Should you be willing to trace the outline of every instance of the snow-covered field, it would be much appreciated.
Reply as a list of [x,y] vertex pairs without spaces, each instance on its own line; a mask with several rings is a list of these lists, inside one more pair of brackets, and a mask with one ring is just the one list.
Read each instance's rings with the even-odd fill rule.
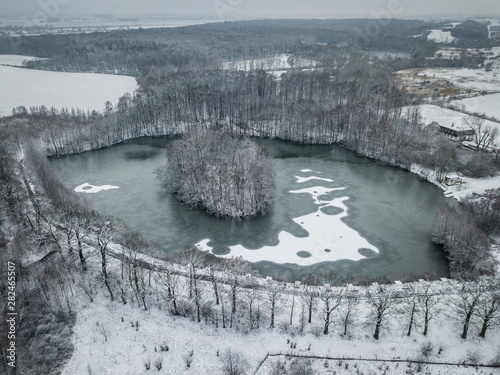
[[27,107],[44,105],[48,108],[52,107],[61,108],[103,111],[107,100],[115,104],[121,96],[127,92],[133,93],[137,85],[135,78],[127,76],[85,73],[72,73],[45,71],[5,66],[0,66],[0,112],[0,116],[7,116],[11,114],[13,108],[21,105]]
[[[423,105],[419,105],[420,114],[422,122],[426,125],[436,122],[440,125],[448,127],[453,127],[459,129],[464,128],[464,121],[472,116],[470,115],[453,110],[452,109],[444,108],[434,105],[428,104]],[[489,120],[485,120],[484,123],[485,128],[490,126],[499,128],[500,132],[500,124]]]
[[452,100],[451,104],[458,106],[468,113],[476,113],[484,115],[488,117],[497,119],[500,123],[500,94],[491,94],[489,95],[480,96],[453,101]]
[[[297,237],[290,233],[285,231],[280,232],[278,238],[279,243],[274,246],[267,246],[250,250],[241,245],[230,246],[230,253],[223,257],[231,257],[240,256],[250,262],[269,261],[280,264],[286,263],[307,266],[324,262],[331,262],[339,260],[348,260],[357,261],[363,259],[368,255],[376,254],[380,251],[365,239],[356,231],[344,223],[342,219],[348,215],[348,208],[344,203],[349,197],[332,198],[327,195],[334,191],[343,190],[343,188],[330,188],[322,186],[317,186],[309,188],[290,191],[291,194],[309,194],[318,207],[318,211],[299,217],[292,220],[308,233],[308,237]],[[316,180],[327,182],[332,182],[333,180],[312,175],[307,177],[295,176],[298,183]],[[211,251],[210,240],[202,240],[195,246],[204,251]],[[301,172],[306,173],[306,169]]]
[[428,40],[432,40],[436,42],[437,43],[443,43],[445,44],[450,43],[456,40],[457,39],[452,36],[450,31],[445,31],[441,30],[437,29],[439,30],[431,30],[430,34],[428,36]]
[[15,66],[19,67],[24,65],[23,62],[26,61],[40,60],[41,58],[34,57],[30,56],[12,55],[0,55],[0,65]]
[[500,92],[500,72],[493,70],[488,72],[488,71],[477,69],[426,69],[418,73],[419,76],[424,76],[445,79],[460,87],[478,91],[487,91]]

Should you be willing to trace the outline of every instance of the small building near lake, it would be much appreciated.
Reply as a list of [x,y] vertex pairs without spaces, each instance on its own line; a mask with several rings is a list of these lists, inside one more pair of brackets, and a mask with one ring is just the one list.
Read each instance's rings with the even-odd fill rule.
[[445,177],[445,184],[449,186],[453,186],[462,185],[463,181],[463,179],[457,175],[450,175]]

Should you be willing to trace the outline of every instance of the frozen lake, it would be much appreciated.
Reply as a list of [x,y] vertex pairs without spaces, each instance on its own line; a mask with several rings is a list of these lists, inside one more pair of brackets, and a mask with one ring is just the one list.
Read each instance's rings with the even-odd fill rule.
[[200,211],[192,210],[182,205],[155,180],[154,169],[165,163],[164,139],[142,138],[106,149],[50,160],[64,185],[86,195],[98,212],[120,218],[132,229],[138,231],[148,240],[158,242],[166,251],[178,253],[187,246],[194,245],[223,257],[242,255],[266,276],[278,272],[299,275],[334,271],[344,275],[389,275],[397,279],[412,273],[418,275],[434,272],[441,276],[447,276],[447,260],[442,250],[430,242],[430,231],[435,213],[441,204],[449,201],[438,188],[407,172],[383,166],[335,146],[303,146],[277,141],[258,141],[274,159],[277,173],[275,206],[267,215],[248,219],[238,223],[212,217]]
[[[58,109],[66,108],[70,110],[75,109],[103,111],[107,100],[116,105],[119,98],[127,92],[132,93],[136,88],[137,84],[134,77],[103,74],[81,73],[72,73],[36,70],[28,69],[19,67],[5,66],[0,65],[0,116],[7,116],[12,114],[12,109],[22,105],[28,108],[32,106],[40,106],[44,105],[48,108],[54,107]],[[2,59],[0,54],[0,61],[9,62],[9,61],[18,62],[11,56]]]

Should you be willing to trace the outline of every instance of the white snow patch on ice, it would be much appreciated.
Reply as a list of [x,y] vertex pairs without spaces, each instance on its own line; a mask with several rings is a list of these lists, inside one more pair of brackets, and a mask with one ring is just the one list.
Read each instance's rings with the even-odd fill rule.
[[328,182],[333,182],[333,180],[327,178],[323,178],[314,176],[306,177],[294,176],[297,178],[297,182],[299,183],[303,183],[312,180],[318,180]]
[[[306,237],[297,237],[286,231],[280,232],[278,236],[279,244],[275,246],[265,246],[255,250],[251,250],[239,245],[230,247],[230,253],[221,257],[241,256],[249,262],[269,261],[280,264],[286,263],[307,266],[324,262],[331,262],[341,260],[358,261],[367,257],[358,251],[365,248],[365,253],[376,254],[380,251],[365,239],[356,231],[345,224],[341,219],[348,216],[348,208],[344,203],[349,197],[330,198],[326,195],[334,191],[342,190],[345,188],[332,188],[318,186],[289,192],[293,194],[310,194],[315,204],[320,206],[318,211],[292,219],[310,234]],[[210,240],[203,240],[196,244],[199,249],[205,251],[211,251]],[[338,214],[325,213],[330,206]],[[327,199],[320,199],[322,196]]]
[[0,66],[0,116],[9,116],[13,108],[19,106],[31,107],[44,105],[48,108],[53,107],[58,109],[62,108],[103,111],[106,101],[116,104],[121,96],[128,92],[132,93],[138,87],[134,77],[103,74],[55,72],[4,66]]
[[456,40],[457,39],[452,36],[450,31],[436,30],[431,30],[431,32],[428,36],[428,40],[432,40],[436,42],[437,43],[450,43]]
[[80,185],[74,189],[75,192],[86,193],[97,193],[103,191],[114,189],[118,189],[120,187],[111,185],[94,186],[88,183],[83,183],[85,184]]
[[464,184],[457,186],[452,186],[446,187],[448,191],[452,192],[451,196],[459,200],[468,197],[472,196],[473,193],[478,193],[482,194],[488,190],[491,190],[500,188],[500,176],[495,177],[478,179],[468,178],[464,179]]
[[312,172],[316,173],[320,173],[321,172],[317,172],[310,169],[304,169],[300,171],[303,173]]

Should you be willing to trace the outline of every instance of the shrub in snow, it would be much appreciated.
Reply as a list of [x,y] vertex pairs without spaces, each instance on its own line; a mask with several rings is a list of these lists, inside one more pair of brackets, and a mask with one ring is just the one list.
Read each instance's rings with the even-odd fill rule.
[[192,350],[189,352],[184,357],[184,359],[186,363],[186,368],[190,368],[192,363],[194,354],[194,350]]
[[421,345],[421,353],[424,358],[426,358],[430,356],[432,354],[434,347],[432,343],[433,342],[427,341]]
[[286,367],[284,363],[279,360],[277,360],[272,363],[269,375],[282,375],[286,374]]
[[144,365],[146,370],[150,370],[151,368],[151,360],[152,359],[148,358],[144,361]]
[[290,367],[288,374],[293,375],[314,375],[315,372],[314,372],[312,368],[312,364],[311,360],[307,359],[296,359],[291,362]]
[[469,364],[476,365],[481,361],[481,355],[477,350],[469,349],[467,352],[466,357],[465,364]]
[[209,128],[202,126],[191,126],[182,139],[170,143],[167,147],[167,165],[157,170],[157,176],[170,191],[176,194],[176,198],[192,208],[203,208],[210,214],[235,218],[241,218],[266,212],[271,206],[274,196],[274,171],[272,159],[253,142],[245,138],[238,137],[222,129]]
[[162,368],[163,358],[159,357],[157,357],[154,362],[154,365],[159,372]]
[[237,352],[233,352],[229,349],[225,351],[225,352],[221,358],[223,365],[223,373],[229,375],[241,375],[246,374],[249,367],[249,363],[245,357],[241,353]]

